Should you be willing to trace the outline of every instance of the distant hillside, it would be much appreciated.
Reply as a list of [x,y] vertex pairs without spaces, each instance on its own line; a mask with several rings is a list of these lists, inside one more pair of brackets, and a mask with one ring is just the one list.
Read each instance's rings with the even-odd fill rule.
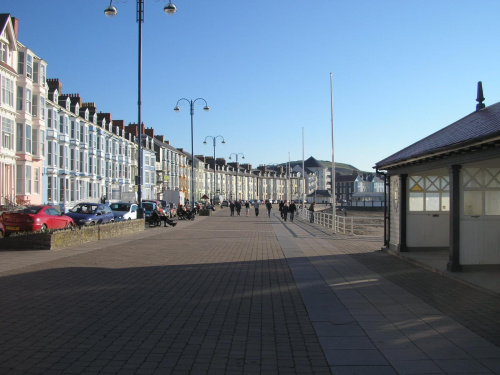
[[[336,173],[340,173],[342,175],[350,175],[354,173],[357,173],[362,172],[357,168],[351,165],[343,163],[335,162]],[[331,168],[331,161],[319,160],[317,161],[328,168]],[[297,160],[299,161],[292,161],[290,162],[292,166],[297,165],[302,165],[302,160]],[[286,166],[286,162],[281,165]]]
[[[355,173],[361,172],[359,169],[353,166],[348,164],[335,162],[335,169],[336,173],[340,173],[342,175],[350,175],[354,173],[352,172],[357,172]],[[318,160],[318,162],[330,169],[332,165],[332,161]]]

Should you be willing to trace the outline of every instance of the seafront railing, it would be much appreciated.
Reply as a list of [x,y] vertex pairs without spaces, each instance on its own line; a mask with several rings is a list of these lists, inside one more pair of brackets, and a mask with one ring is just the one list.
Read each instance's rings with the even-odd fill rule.
[[[347,216],[340,212],[335,216],[335,228],[333,221],[333,215],[322,211],[318,211],[313,213],[314,224],[330,229],[338,234],[353,235],[367,234],[374,235],[383,235],[383,217],[378,217]],[[310,221],[310,216],[311,212],[306,208],[299,208],[297,214],[299,218],[305,221]]]

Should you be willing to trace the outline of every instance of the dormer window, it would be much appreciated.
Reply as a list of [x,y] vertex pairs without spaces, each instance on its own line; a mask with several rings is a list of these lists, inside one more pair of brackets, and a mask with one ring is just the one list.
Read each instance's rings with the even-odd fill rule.
[[57,104],[58,102],[58,98],[59,94],[57,89],[56,89],[53,94],[53,102]]
[[66,110],[70,111],[71,102],[69,96],[66,100],[66,104],[65,106]]
[[87,121],[89,121],[89,112],[88,108],[87,108],[84,113],[84,119]]
[[80,108],[78,102],[75,106],[75,112],[74,113],[78,115],[79,114],[79,110]]
[[8,63],[8,47],[7,43],[3,42],[0,42],[0,60],[5,63]]
[[97,114],[94,114],[93,117],[92,122],[97,125]]

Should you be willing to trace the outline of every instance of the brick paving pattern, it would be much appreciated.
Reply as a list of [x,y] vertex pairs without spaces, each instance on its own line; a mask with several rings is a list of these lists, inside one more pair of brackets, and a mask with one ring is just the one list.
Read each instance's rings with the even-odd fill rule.
[[231,223],[230,230],[216,230],[222,225],[220,221],[204,219],[183,229],[183,221],[175,228],[152,228],[147,241],[132,241],[125,246],[113,246],[4,273],[0,279],[0,334],[0,374],[77,374],[81,373],[126,374],[186,374],[190,373],[239,374],[288,374],[331,373],[305,308],[272,229],[263,221],[254,222],[259,228],[248,228],[248,223]]
[[375,374],[500,374],[500,349],[498,345],[498,299],[379,251],[382,241],[378,238],[356,238],[332,235],[327,231],[306,222],[284,223],[275,216],[229,217],[229,210],[223,209],[211,217],[198,218],[193,222],[182,221],[174,228],[147,228],[143,233],[53,252],[0,252],[0,374]]

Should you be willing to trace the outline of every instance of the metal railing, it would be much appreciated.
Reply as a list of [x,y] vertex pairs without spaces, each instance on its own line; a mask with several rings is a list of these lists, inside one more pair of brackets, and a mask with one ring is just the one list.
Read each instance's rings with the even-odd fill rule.
[[[335,217],[335,233],[349,235],[368,235],[383,236],[383,229],[384,225],[383,221],[383,217],[371,217],[351,216],[347,216],[340,212]],[[313,223],[320,226],[333,230],[334,230],[333,223],[333,214],[318,211],[313,213]],[[298,209],[297,216],[301,219],[311,222],[310,218],[311,212],[307,210],[307,208]]]

